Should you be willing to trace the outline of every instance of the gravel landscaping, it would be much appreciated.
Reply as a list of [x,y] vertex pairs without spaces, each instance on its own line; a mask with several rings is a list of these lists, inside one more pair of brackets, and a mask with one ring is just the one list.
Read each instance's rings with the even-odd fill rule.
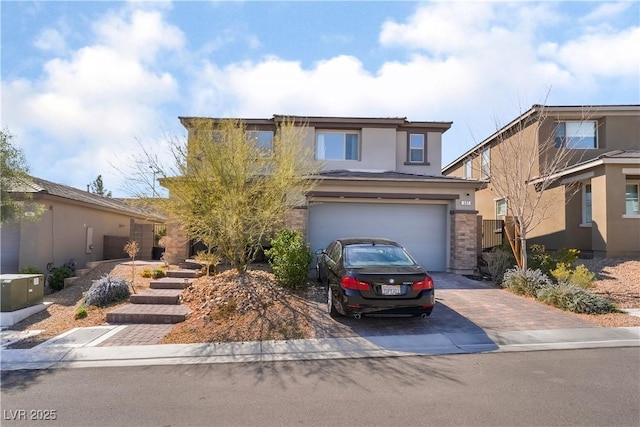
[[[176,325],[164,341],[175,343],[239,341],[274,339],[310,338],[314,336],[314,319],[323,315],[321,305],[317,302],[325,296],[318,294],[318,286],[310,286],[307,291],[289,292],[275,285],[272,275],[259,266],[250,272],[242,282],[232,270],[212,277],[203,277],[183,293],[184,303],[189,305],[192,312],[187,322]],[[104,308],[91,307],[87,309],[88,317],[78,320],[74,319],[75,310],[82,302],[83,293],[87,291],[94,280],[107,273],[131,280],[132,274],[130,262],[115,261],[102,264],[87,275],[78,279],[74,285],[61,291],[45,296],[45,300],[54,303],[45,310],[11,327],[15,331],[41,331],[38,335],[32,336],[11,345],[11,348],[29,348],[76,327],[103,325],[106,321],[106,313],[128,302]],[[640,308],[640,261],[631,259],[595,259],[578,261],[597,274],[597,279],[590,291],[610,299],[620,308]],[[601,315],[582,315],[567,313],[604,327],[640,326],[640,318],[623,313],[616,313]],[[137,291],[147,289],[152,278],[141,278],[140,274],[145,267],[153,269],[161,263],[147,264],[136,262],[135,286]]]

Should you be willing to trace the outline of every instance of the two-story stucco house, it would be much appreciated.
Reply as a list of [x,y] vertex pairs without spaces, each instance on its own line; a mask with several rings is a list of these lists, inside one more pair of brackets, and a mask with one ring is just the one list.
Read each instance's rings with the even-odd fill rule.
[[609,257],[625,255],[640,256],[640,218],[639,205],[640,183],[640,105],[571,106],[548,106],[534,105],[533,107],[443,168],[443,175],[481,181],[486,185],[476,193],[476,208],[483,219],[503,219],[507,213],[507,200],[492,187],[491,171],[499,169],[503,156],[496,155],[509,138],[519,138],[538,147],[547,141],[553,141],[553,148],[542,152],[533,162],[534,167],[532,179],[527,184],[529,191],[536,191],[536,174],[540,174],[539,165],[544,161],[542,156],[560,155],[562,150],[570,150],[570,161],[554,174],[555,184],[546,191],[555,193],[558,203],[554,205],[550,215],[528,235],[528,242],[543,244],[549,249],[578,248],[585,254],[600,257]]
[[[287,118],[305,125],[304,143],[313,148],[317,160],[322,160],[321,180],[314,190],[305,195],[305,202],[292,211],[287,226],[304,232],[313,250],[324,248],[334,238],[362,236],[391,238],[404,245],[424,267],[432,271],[470,272],[476,268],[477,243],[476,216],[474,194],[480,183],[459,178],[443,176],[441,172],[441,154],[442,134],[450,128],[451,122],[414,122],[401,118],[305,117],[286,117],[276,115],[269,119],[243,119],[247,129],[265,145],[272,138],[280,122]],[[167,248],[166,255],[172,260],[190,257],[188,244],[178,247]],[[180,121],[189,132],[188,138],[192,137],[194,118],[181,117]],[[219,119],[211,118],[212,123]]]

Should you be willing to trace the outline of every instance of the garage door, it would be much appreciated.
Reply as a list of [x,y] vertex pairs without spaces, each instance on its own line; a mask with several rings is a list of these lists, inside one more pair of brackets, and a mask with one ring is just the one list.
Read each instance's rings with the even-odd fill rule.
[[393,204],[363,203],[332,203],[312,203],[309,207],[308,238],[313,250],[324,248],[334,239],[348,237],[380,237],[395,240],[406,248],[420,264],[430,271],[446,271],[447,249],[446,205]]

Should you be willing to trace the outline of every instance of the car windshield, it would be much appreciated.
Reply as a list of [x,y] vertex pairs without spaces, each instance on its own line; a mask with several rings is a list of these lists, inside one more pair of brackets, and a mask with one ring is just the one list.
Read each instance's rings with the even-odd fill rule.
[[354,268],[358,267],[379,266],[412,266],[416,263],[403,248],[398,246],[379,244],[364,244],[360,245],[350,245],[345,247],[345,266]]

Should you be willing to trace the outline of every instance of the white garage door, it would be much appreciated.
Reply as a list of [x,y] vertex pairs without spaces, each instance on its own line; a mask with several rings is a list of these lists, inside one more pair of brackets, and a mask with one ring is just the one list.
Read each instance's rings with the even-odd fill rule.
[[329,242],[337,238],[352,237],[380,237],[396,241],[405,247],[423,267],[430,271],[446,271],[447,248],[446,205],[393,204],[363,203],[332,203],[313,203],[309,205],[308,239],[313,250],[325,248]]

